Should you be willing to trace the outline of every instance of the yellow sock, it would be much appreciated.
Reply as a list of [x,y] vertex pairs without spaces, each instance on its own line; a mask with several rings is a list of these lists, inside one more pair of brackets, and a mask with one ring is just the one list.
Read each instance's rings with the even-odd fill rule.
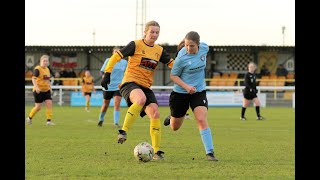
[[152,146],[154,149],[155,154],[157,151],[158,153],[159,147],[160,149],[161,134],[161,130],[160,119],[151,119],[150,124],[150,134],[152,141]]
[[33,118],[38,111],[37,111],[35,107],[30,111],[29,116],[31,118]]
[[46,109],[46,114],[47,120],[50,119],[51,121],[52,117],[52,109]]
[[122,127],[122,131],[123,130],[127,132],[128,130],[132,125],[140,114],[140,113],[142,109],[144,107],[136,103],[134,103],[128,108],[125,118],[124,123]]
[[188,108],[190,109],[188,109],[186,114],[189,114],[190,115],[192,111],[190,107]]
[[86,108],[89,108],[90,106],[90,101],[86,101]]

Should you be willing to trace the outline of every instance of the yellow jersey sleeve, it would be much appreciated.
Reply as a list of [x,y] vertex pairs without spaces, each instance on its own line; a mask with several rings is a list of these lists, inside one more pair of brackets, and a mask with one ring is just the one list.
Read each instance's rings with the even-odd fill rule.
[[105,72],[111,73],[113,68],[115,64],[121,60],[122,58],[118,52],[116,53],[114,53],[110,58],[108,62],[104,71]]

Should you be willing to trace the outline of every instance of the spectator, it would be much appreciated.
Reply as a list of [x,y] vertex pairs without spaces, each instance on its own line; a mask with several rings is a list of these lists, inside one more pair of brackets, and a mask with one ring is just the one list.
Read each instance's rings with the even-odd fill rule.
[[[73,78],[77,78],[77,76],[73,68],[68,68],[66,72],[68,72],[66,74],[68,78]],[[71,79],[69,81],[69,85],[78,85],[81,83],[79,82],[78,84],[78,80],[74,79],[73,80]]]
[[283,64],[279,64],[279,65],[276,71],[276,75],[279,76],[287,76],[288,72],[285,68]]
[[60,77],[63,78],[68,77],[68,74],[64,67],[61,67],[60,72]]
[[73,68],[69,68],[68,70],[67,68],[67,77],[72,78],[76,78],[77,76]]
[[59,72],[55,72],[54,75],[54,79],[52,85],[56,85],[57,86],[62,85],[62,81],[59,79],[57,78],[60,78],[60,73]]
[[[60,77],[60,73],[57,71],[56,73],[55,71],[54,78],[52,85],[54,86],[58,86],[63,85],[62,80],[59,79]],[[56,96],[57,95],[59,90],[54,90],[53,92],[53,96]],[[56,79],[57,77],[58,79]]]
[[269,76],[270,75],[270,71],[268,69],[265,64],[263,64],[260,71],[260,75],[263,76]]

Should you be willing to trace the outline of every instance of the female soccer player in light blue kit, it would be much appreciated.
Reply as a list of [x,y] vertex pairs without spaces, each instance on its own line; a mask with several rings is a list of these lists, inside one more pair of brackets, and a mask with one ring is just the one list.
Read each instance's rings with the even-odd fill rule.
[[[101,127],[104,121],[104,118],[108,108],[111,99],[114,98],[114,126],[118,128],[121,126],[119,126],[120,112],[120,105],[122,97],[120,93],[118,85],[121,84],[124,74],[124,72],[127,66],[127,60],[123,59],[120,60],[120,61],[116,63],[110,77],[110,84],[108,85],[108,89],[103,88],[103,97],[104,99],[101,108],[99,116],[99,121],[98,126],[100,126]],[[104,73],[105,68],[110,58],[107,58],[104,63],[100,70],[103,75]],[[112,54],[113,54],[121,48],[117,47],[114,47],[113,50]]]
[[172,130],[176,131],[181,127],[186,113],[190,106],[193,112],[199,128],[200,134],[206,153],[207,160],[212,161],[219,161],[214,155],[214,148],[211,131],[207,120],[208,104],[206,94],[205,74],[206,58],[209,49],[208,45],[202,42],[200,44],[200,35],[196,32],[192,31],[187,34],[183,42],[184,46],[178,53],[177,57],[171,71],[170,77],[174,82],[173,90],[170,95],[169,105],[170,105],[171,116],[169,116],[165,119],[164,124],[166,126],[170,125]]

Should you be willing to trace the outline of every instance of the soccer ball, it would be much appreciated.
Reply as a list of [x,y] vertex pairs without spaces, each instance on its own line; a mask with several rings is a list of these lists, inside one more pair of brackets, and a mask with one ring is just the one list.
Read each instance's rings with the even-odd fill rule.
[[146,142],[142,142],[138,144],[137,144],[134,149],[134,156],[138,161],[143,162],[147,162],[151,160],[152,160],[152,159],[154,155],[154,151],[153,147],[148,143]]

